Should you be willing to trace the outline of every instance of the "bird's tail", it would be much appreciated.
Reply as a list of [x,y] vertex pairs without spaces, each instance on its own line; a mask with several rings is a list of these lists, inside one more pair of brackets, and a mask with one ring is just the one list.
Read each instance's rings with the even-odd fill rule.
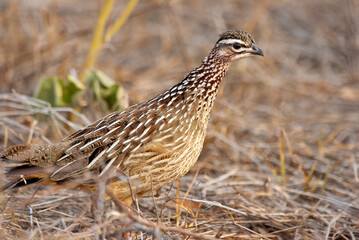
[[40,145],[37,144],[33,145],[16,145],[8,148],[3,151],[0,155],[0,159],[4,167],[5,175],[7,183],[0,188],[0,192],[6,190],[10,188],[15,188],[35,183],[43,180],[48,179],[49,173],[53,170],[51,166],[51,161],[48,161],[54,153],[51,148],[51,145]]

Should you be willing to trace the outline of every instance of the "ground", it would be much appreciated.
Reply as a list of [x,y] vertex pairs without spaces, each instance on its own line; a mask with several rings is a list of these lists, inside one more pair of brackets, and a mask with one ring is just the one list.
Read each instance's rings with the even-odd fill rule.
[[[223,83],[212,114],[202,154],[193,169],[177,183],[163,189],[159,196],[141,198],[133,207],[137,214],[127,210],[117,200],[107,201],[82,192],[63,189],[30,187],[18,190],[1,195],[0,234],[4,239],[74,238],[79,239],[116,239],[126,231],[131,231],[134,239],[157,237],[167,239],[359,239],[359,176],[359,2],[352,0],[291,1],[285,0],[259,1],[228,0],[168,1],[139,1],[128,20],[112,39],[101,48],[95,66],[124,87],[130,105],[148,99],[175,84],[206,57],[221,32],[231,29],[243,29],[253,34],[257,44],[266,53],[266,58],[253,58],[241,60],[233,65]],[[71,108],[52,108],[31,98],[41,77],[54,75],[63,77],[71,73],[80,74],[95,28],[103,1],[16,1],[2,0],[0,4],[0,145],[0,151],[9,145],[31,142],[56,142],[75,129],[104,115],[97,106],[84,103],[80,110],[82,118],[68,118]],[[120,16],[127,2],[117,0],[109,21],[109,26]],[[94,201],[97,207],[90,207]]]

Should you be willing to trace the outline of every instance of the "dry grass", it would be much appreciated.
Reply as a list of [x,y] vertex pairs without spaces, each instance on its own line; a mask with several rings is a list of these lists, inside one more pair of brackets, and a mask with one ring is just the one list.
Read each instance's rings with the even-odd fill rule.
[[[133,213],[115,199],[106,202],[81,192],[42,188],[35,194],[37,188],[20,189],[8,201],[8,195],[2,194],[0,238],[43,239],[118,239],[121,233],[132,230],[134,239],[155,237],[166,239],[359,239],[359,233],[359,93],[359,1],[349,0],[294,1],[280,0],[245,1],[241,0],[215,1],[195,1],[140,1],[130,18],[111,42],[102,49],[96,66],[124,85],[133,104],[147,99],[172,85],[193,68],[208,54],[219,33],[227,29],[242,28],[253,33],[259,46],[267,53],[266,59],[247,59],[233,65],[225,81],[213,112],[203,152],[198,162],[190,173],[181,179],[179,188],[176,183],[163,189],[159,197],[149,197],[138,200]],[[88,122],[80,115],[75,122],[67,122],[66,117],[70,109],[52,109],[48,105],[25,96],[32,94],[40,76],[53,74],[64,76],[71,70],[80,70],[87,52],[100,7],[101,1],[18,1],[0,1],[0,94],[0,149],[13,144],[28,142],[58,141],[69,132]],[[117,1],[111,21],[115,21],[125,6],[127,1]],[[84,111],[92,121],[104,113]],[[96,206],[91,214],[92,200]],[[8,94],[13,90],[22,94]]]

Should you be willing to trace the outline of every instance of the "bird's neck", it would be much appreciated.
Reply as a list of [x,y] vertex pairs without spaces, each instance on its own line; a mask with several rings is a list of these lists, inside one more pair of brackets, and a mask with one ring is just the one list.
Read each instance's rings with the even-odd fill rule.
[[150,106],[154,101],[160,106],[167,106],[167,108],[178,108],[180,107],[189,111],[196,111],[197,118],[201,118],[207,121],[215,99],[217,95],[219,86],[227,71],[230,65],[230,61],[224,61],[223,57],[219,56],[216,51],[212,51],[210,55],[202,61],[202,64],[191,72],[177,84],[153,99],[147,102]]
[[224,61],[223,58],[219,57],[217,51],[212,51],[208,57],[203,60],[201,65],[193,70],[180,82],[176,86],[172,87],[175,88],[183,89],[186,91],[197,92],[197,97],[202,98],[209,94],[216,94],[221,81],[224,77],[230,65],[230,61]]
[[190,72],[188,76],[171,89],[168,91],[183,91],[186,96],[185,98],[188,106],[195,106],[197,114],[197,119],[201,119],[201,121],[206,125],[208,121],[210,114],[212,108],[219,89],[220,84],[230,66],[230,61],[223,61],[223,58],[217,57],[216,52],[212,52],[208,57],[203,60],[201,65]]
[[216,52],[212,52],[209,56],[203,60],[201,65],[193,70],[187,77],[182,80],[179,84],[183,86],[187,89],[195,94],[198,100],[207,102],[209,108],[211,108],[214,100],[216,96],[221,82],[230,66],[230,61],[223,61],[223,59],[217,56]]

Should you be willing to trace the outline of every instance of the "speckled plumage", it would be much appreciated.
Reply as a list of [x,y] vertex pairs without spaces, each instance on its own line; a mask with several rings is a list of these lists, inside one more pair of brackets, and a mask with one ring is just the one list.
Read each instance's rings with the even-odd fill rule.
[[[149,100],[130,107],[121,111],[112,113],[63,139],[60,143],[45,145],[13,146],[6,150],[0,155],[10,168],[7,175],[11,181],[3,189],[18,185],[24,185],[25,178],[28,183],[39,181],[45,183],[60,183],[77,179],[89,172],[101,177],[110,176],[117,171],[123,173],[127,180],[115,180],[110,182],[110,186],[118,197],[123,200],[132,196],[129,182],[133,193],[135,188],[139,197],[174,181],[188,172],[197,160],[202,148],[210,113],[221,81],[233,60],[250,55],[263,55],[262,51],[254,45],[254,37],[243,31],[237,30],[223,33],[208,57],[203,62],[201,66],[195,69],[177,84],[166,91]],[[84,182],[81,187],[93,190],[96,186],[92,183]],[[28,173],[29,168],[33,170]]]

